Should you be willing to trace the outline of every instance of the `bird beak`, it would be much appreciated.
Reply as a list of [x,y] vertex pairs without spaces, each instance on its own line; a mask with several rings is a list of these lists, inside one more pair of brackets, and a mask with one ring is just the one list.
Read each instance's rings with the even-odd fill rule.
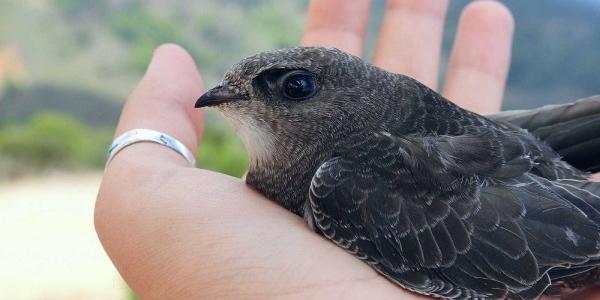
[[241,100],[247,100],[248,98],[247,96],[239,95],[235,93],[226,85],[220,85],[211,89],[205,93],[199,98],[195,104],[196,108],[216,106],[224,103]]

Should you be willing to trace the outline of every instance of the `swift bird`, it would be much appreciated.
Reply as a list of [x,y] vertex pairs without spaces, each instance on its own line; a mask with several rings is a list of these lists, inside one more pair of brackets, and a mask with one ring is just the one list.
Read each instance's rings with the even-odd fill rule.
[[264,52],[245,59],[229,69],[220,85],[208,91],[197,100],[196,107],[215,107],[231,122],[248,150],[251,163],[245,182],[297,215],[303,216],[311,227],[400,286],[418,293],[452,299],[532,299],[543,293],[555,295],[600,281],[600,183],[588,182],[589,171],[600,171],[600,96],[571,104],[545,107],[536,110],[507,112],[484,116],[462,109],[412,78],[384,71],[356,57],[333,48],[300,47]]

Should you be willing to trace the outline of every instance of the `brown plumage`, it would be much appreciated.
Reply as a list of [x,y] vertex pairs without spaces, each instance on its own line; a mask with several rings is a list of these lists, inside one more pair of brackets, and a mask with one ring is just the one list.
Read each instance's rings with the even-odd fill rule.
[[221,85],[209,91],[198,100],[196,107],[215,106],[231,121],[248,149],[251,163],[246,180],[248,184],[294,213],[303,216],[316,231],[368,264],[398,285],[419,293],[454,299],[531,299],[545,292],[564,291],[560,287],[581,287],[596,281],[600,262],[600,183],[587,182],[588,171],[598,170],[600,153],[600,97],[569,105],[549,107],[534,111],[509,112],[485,117],[462,109],[412,78],[387,72],[336,49],[311,47],[276,50],[252,56],[235,65],[226,75]]

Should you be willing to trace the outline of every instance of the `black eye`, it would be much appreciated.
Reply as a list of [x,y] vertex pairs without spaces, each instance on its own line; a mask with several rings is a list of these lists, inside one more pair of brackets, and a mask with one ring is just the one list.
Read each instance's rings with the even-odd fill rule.
[[297,70],[286,73],[281,79],[281,87],[283,96],[289,99],[294,100],[304,100],[309,98],[315,95],[318,89],[318,87],[315,76],[311,73],[303,70]]

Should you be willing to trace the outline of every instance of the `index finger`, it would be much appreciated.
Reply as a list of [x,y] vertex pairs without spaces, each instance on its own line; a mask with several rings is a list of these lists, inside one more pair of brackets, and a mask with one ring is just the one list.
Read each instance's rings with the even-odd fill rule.
[[452,52],[448,66],[447,77],[444,90],[444,96],[465,108],[480,113],[487,113],[494,112],[500,109],[510,64],[512,37],[514,28],[514,20],[509,10],[499,2],[486,0],[488,1],[476,1],[469,4],[461,14]]
[[[201,95],[202,89],[200,76],[190,55],[179,46],[167,44],[156,49],[151,62],[142,80],[131,94],[126,102],[117,127],[116,136],[126,131],[137,128],[151,129],[166,133],[181,141],[192,153],[196,153],[198,143],[203,127],[203,115],[201,111],[194,108],[194,102]],[[139,143],[125,148],[114,157],[113,161],[122,160],[128,157],[140,160],[150,160],[153,164],[163,162],[180,165],[187,165],[186,160],[174,151],[162,145],[151,143]]]
[[340,0],[313,0],[310,4],[308,11],[307,21],[301,43],[304,46],[318,46],[335,47],[355,55],[360,56],[363,51],[365,35],[367,31],[370,2],[369,0],[356,0],[352,1]]

